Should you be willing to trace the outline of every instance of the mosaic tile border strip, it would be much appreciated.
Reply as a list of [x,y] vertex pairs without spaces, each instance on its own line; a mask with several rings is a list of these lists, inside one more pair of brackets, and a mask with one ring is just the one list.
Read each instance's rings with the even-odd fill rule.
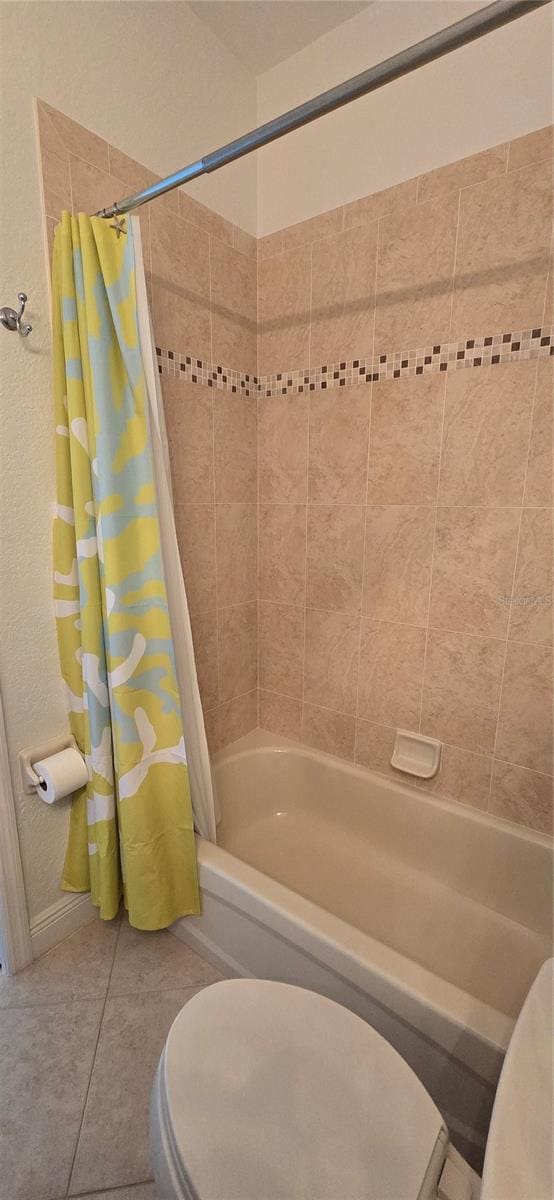
[[332,363],[316,367],[263,375],[258,377],[162,348],[156,347],[159,374],[168,377],[178,377],[186,381],[247,396],[265,397],[298,394],[308,391],[338,388],[359,383],[374,382],[438,373],[483,366],[499,365],[554,355],[554,326],[543,326],[528,330],[497,334],[455,342],[443,343],[406,351],[396,351],[376,356]]

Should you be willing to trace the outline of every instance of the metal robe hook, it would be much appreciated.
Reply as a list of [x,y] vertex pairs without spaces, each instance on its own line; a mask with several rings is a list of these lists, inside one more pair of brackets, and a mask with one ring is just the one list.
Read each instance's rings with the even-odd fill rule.
[[8,331],[17,331],[23,337],[27,337],[32,330],[32,326],[23,322],[22,319],[24,313],[27,300],[27,295],[22,292],[18,293],[19,309],[17,312],[13,309],[7,306],[0,308],[0,322]]

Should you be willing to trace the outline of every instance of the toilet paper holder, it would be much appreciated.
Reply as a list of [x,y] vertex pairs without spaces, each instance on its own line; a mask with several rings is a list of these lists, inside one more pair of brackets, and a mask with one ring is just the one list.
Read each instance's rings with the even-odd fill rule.
[[75,739],[70,733],[50,740],[30,749],[24,749],[19,752],[20,771],[23,791],[27,794],[34,794],[41,781],[34,769],[34,763],[68,748],[78,749]]

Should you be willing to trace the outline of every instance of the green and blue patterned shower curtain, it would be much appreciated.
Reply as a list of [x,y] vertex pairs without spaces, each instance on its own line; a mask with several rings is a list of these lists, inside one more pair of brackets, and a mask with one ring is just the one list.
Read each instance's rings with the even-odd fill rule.
[[132,222],[127,220],[123,237],[104,219],[64,214],[55,236],[53,271],[53,322],[57,497],[54,536],[55,609],[60,660],[73,734],[89,768],[89,783],[73,800],[62,888],[71,891],[89,891],[105,920],[116,915],[123,894],[132,926],[143,929],[165,928],[177,917],[199,911],[194,832],[182,722],[162,556],[148,420],[146,385],[138,332]]

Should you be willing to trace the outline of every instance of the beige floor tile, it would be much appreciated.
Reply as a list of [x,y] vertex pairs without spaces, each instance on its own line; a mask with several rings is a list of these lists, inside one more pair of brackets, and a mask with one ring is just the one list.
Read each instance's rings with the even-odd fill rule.
[[118,919],[107,923],[94,918],[91,922],[14,977],[0,977],[0,1009],[21,1005],[37,1005],[65,1001],[103,998],[106,992],[115,949],[118,927]]
[[5,1010],[0,1014],[0,1058],[2,1073],[0,1092],[0,1200],[57,1200],[66,1193],[91,1071],[102,1011],[102,1000],[87,1001]]
[[147,932],[132,929],[126,921],[122,926],[111,978],[109,992],[110,997],[131,994],[202,986],[220,978],[219,973],[171,933],[167,931]]
[[151,1088],[158,1060],[171,1024],[195,989],[182,989],[139,995],[113,997],[107,1001],[69,1192],[71,1196],[95,1188],[112,1188],[143,1181],[152,1177],[149,1146],[148,1109]]

